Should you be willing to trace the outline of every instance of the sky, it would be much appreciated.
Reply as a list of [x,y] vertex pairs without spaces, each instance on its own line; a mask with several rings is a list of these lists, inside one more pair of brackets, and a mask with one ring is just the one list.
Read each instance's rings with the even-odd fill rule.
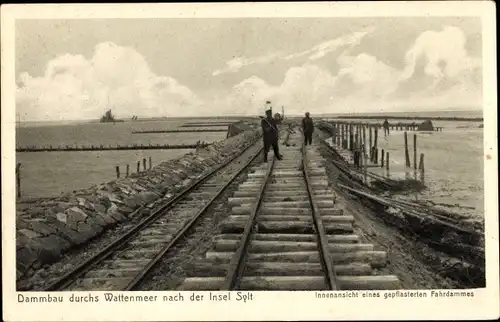
[[110,107],[117,117],[129,118],[134,115],[141,117],[230,115],[248,115],[263,114],[265,101],[270,100],[279,111],[283,105],[287,114],[357,113],[460,109],[482,109],[482,57],[481,22],[479,18],[445,18],[441,17],[395,18],[335,18],[159,19],[16,20],[16,107],[20,120],[35,121],[97,119]]

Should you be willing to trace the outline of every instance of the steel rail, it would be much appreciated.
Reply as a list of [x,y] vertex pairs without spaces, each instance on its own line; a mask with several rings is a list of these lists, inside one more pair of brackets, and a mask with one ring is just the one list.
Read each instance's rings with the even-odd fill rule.
[[330,290],[338,290],[339,288],[336,279],[336,273],[332,262],[328,245],[328,241],[320,214],[314,198],[314,194],[309,176],[309,172],[307,168],[307,153],[305,144],[303,141],[302,148],[302,169],[312,211],[315,228],[319,236],[318,241],[322,265],[326,273],[326,279]]
[[[56,291],[61,290],[72,284],[75,280],[91,269],[95,265],[101,262],[110,256],[117,249],[123,246],[148,225],[153,222],[164,214],[164,212],[170,210],[174,205],[185,197],[209,178],[211,177],[231,163],[256,144],[260,137],[243,149],[242,151],[203,176],[198,180],[183,190],[165,204],[155,211],[142,221],[125,233],[116,239],[90,258],[85,261],[63,276],[48,286],[44,291]],[[260,154],[261,148],[256,155]]]
[[255,203],[250,214],[250,218],[247,222],[238,248],[231,260],[229,264],[226,276],[220,290],[233,290],[236,286],[237,281],[243,270],[243,264],[250,239],[249,238],[253,228],[256,216],[260,209],[265,191],[273,170],[275,157],[274,156],[268,166],[268,168]]
[[205,205],[175,236],[160,252],[157,256],[150,261],[145,268],[138,273],[134,279],[126,286],[125,291],[129,291],[134,290],[145,277],[147,273],[151,271],[151,269],[157,265],[160,260],[198,220],[208,209],[214,202],[229,186],[260,154],[264,147],[261,147],[255,155],[229,179],[229,181],[217,192],[215,196],[210,199]]

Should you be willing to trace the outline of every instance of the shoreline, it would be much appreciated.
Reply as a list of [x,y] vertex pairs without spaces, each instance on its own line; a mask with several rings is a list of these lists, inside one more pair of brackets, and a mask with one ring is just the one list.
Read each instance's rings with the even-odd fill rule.
[[[387,115],[414,113],[428,114],[445,113],[477,113],[482,112],[482,109],[460,110],[420,111],[402,111],[374,112],[340,113],[318,113],[315,117],[324,118],[357,118],[362,119],[379,118],[383,118]],[[202,116],[195,117],[191,116],[175,116],[153,117],[146,117],[135,120],[131,120],[128,116],[121,119],[122,123],[162,121],[202,120],[242,120],[240,119],[251,120],[256,119],[260,116],[256,114],[254,115],[236,115]],[[100,123],[100,119],[84,119],[80,120],[29,120],[21,121],[21,127],[37,125],[39,126],[85,124],[91,124]],[[413,119],[418,120],[422,119],[460,121],[473,121],[482,122],[484,117],[469,117],[417,116],[387,116],[388,119]],[[294,118],[299,117],[303,117],[303,114],[287,113],[288,117]]]

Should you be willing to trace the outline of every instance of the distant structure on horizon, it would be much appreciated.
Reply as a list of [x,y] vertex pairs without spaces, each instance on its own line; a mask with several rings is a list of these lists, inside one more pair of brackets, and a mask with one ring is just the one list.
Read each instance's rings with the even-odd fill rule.
[[102,117],[101,116],[100,123],[108,123],[125,122],[122,120],[116,120],[114,116],[112,115],[111,108],[109,111],[108,109]]

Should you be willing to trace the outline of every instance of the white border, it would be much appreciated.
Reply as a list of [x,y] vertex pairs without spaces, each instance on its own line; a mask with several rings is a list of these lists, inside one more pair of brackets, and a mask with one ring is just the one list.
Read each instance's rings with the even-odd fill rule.
[[[344,320],[367,319],[476,319],[499,318],[498,196],[496,122],[497,118],[496,79],[496,28],[495,3],[487,1],[433,2],[435,1],[419,2],[281,3],[151,4],[66,5],[5,5],[1,7],[2,111],[1,117],[2,133],[2,223],[3,311],[5,320],[45,321],[80,320],[120,321],[125,320],[284,320],[340,319]],[[484,152],[486,254],[487,268],[487,288],[474,291],[474,298],[402,299],[338,299],[334,300],[314,299],[314,293],[294,292],[254,292],[256,299],[245,304],[233,301],[229,303],[175,303],[111,304],[101,303],[85,304],[21,304],[16,302],[15,285],[15,198],[14,179],[15,158],[14,61],[14,19],[97,18],[168,18],[307,17],[390,17],[445,16],[482,17],[484,112]],[[96,295],[101,292],[91,292]]]

